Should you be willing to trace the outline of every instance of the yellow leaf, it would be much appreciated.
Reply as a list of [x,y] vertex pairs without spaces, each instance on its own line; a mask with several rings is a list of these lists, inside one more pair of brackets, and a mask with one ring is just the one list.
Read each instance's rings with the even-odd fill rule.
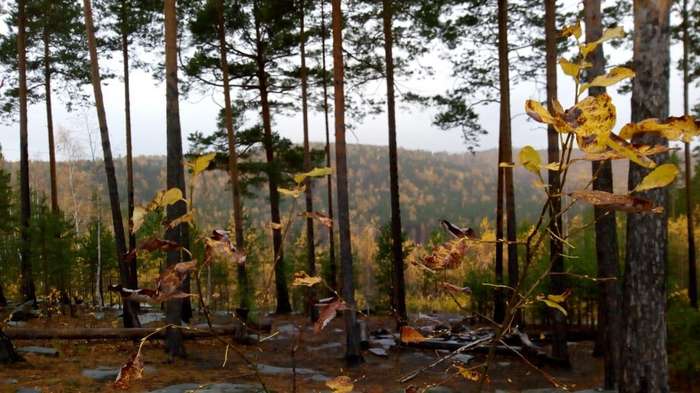
[[648,168],[652,168],[656,167],[656,163],[647,156],[641,152],[639,148],[637,148],[622,138],[616,135],[611,133],[606,140],[606,145],[625,157],[639,165]]
[[354,387],[353,381],[350,377],[346,376],[339,376],[327,381],[326,380],[326,385],[331,389],[333,393],[349,393],[353,391]]
[[502,162],[500,164],[499,162],[499,167],[502,168],[512,168],[516,166],[512,163]]
[[144,207],[140,206],[136,206],[134,209],[132,219],[132,224],[131,233],[136,233],[140,227],[141,227],[148,212]]
[[551,294],[547,295],[547,298],[552,301],[558,303],[563,303],[570,296],[572,292],[571,289],[567,289],[566,291],[559,295],[555,295]]
[[580,21],[577,21],[575,25],[566,26],[561,32],[561,36],[565,38],[570,36],[574,36],[577,40],[581,37],[582,33],[582,31]]
[[174,219],[167,224],[167,228],[170,229],[174,228],[181,224],[188,223],[191,227],[193,224],[193,220],[194,218],[193,211],[190,211],[185,214],[181,216]]
[[638,192],[667,186],[675,180],[679,173],[678,168],[673,164],[663,164],[654,169],[654,170],[645,176],[642,180],[635,188],[632,192]]
[[208,153],[208,154],[196,157],[191,163],[190,166],[192,169],[193,176],[196,176],[202,172],[207,169],[211,161],[216,157],[216,153]]
[[700,134],[700,121],[693,116],[682,116],[680,117],[670,117],[663,122],[653,118],[647,119],[637,123],[631,123],[624,126],[620,133],[620,137],[630,140],[637,134],[646,132],[657,133],[669,140],[678,141],[690,142],[692,138]]
[[519,160],[521,165],[526,169],[531,172],[539,174],[540,167],[541,163],[540,157],[537,151],[531,146],[525,146],[520,150],[519,155]]
[[453,366],[457,369],[459,374],[464,378],[469,381],[475,382],[479,382],[481,378],[481,374],[479,371],[470,369],[464,367],[459,365],[458,365]]
[[305,186],[303,186],[292,189],[288,189],[279,187],[278,189],[277,189],[280,194],[294,198],[298,198],[305,190]]
[[547,170],[554,171],[559,171],[564,169],[568,166],[564,165],[560,165],[562,164],[559,162],[553,162],[545,165],[541,165],[540,167]]
[[307,179],[305,178],[312,177],[322,177],[327,176],[332,174],[332,168],[328,167],[323,167],[321,168],[315,168],[309,172],[297,174],[294,176],[294,180],[298,185]]
[[600,39],[589,43],[584,44],[580,46],[580,52],[584,60],[592,52],[601,44],[612,39],[624,37],[624,29],[621,27],[613,27],[615,28],[606,29],[603,33]]
[[309,276],[305,271],[301,271],[294,274],[294,279],[292,285],[295,286],[306,286],[311,287],[322,282],[322,278],[315,276]]
[[581,68],[580,65],[573,62],[571,62],[564,58],[560,58],[559,63],[562,69],[565,74],[570,76],[575,79],[573,80],[578,80],[579,73]]
[[580,86],[579,90],[579,94],[591,87],[607,87],[615,84],[625,79],[632,78],[635,76],[635,72],[629,68],[623,67],[615,67],[606,74],[597,76],[589,83],[585,83]]
[[270,225],[273,230],[278,230],[283,228],[282,224],[274,222],[273,221]]
[[179,188],[171,188],[162,194],[159,199],[158,204],[161,207],[166,207],[184,199],[182,192]]
[[563,307],[558,303],[543,297],[538,299],[540,301],[546,304],[548,307],[553,308],[559,310],[562,314],[566,316],[568,315],[566,309]]
[[526,113],[534,120],[543,123],[550,124],[554,124],[555,122],[554,118],[540,102],[533,100],[527,100],[525,106]]
[[595,135],[605,137],[610,134],[616,122],[616,109],[609,95],[605,93],[597,96],[590,96],[581,101],[566,112],[566,120],[573,129],[577,136],[584,137]]

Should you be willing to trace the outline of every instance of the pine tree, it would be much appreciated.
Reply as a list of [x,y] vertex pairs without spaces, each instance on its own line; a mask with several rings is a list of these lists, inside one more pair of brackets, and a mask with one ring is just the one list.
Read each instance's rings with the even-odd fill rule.
[[[621,393],[646,391],[669,392],[665,326],[666,314],[666,263],[668,235],[667,230],[667,208],[661,214],[629,213],[627,220],[627,236],[624,273],[622,314],[623,318],[621,369],[619,388]],[[669,96],[670,34],[670,2],[643,0],[634,0],[634,53],[633,64],[636,74],[633,84],[631,105],[633,123],[648,118],[664,119],[668,116]],[[665,187],[635,194],[647,199],[655,206],[667,206],[669,192]],[[631,191],[650,170],[630,162],[628,185]],[[650,145],[668,145],[668,141],[660,136],[648,133],[633,136],[632,143]],[[669,154],[658,154],[653,159],[658,163],[664,162]]]

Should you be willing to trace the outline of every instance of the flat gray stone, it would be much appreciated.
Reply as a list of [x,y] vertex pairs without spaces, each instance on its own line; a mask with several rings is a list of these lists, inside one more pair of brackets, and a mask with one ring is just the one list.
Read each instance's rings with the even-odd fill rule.
[[467,364],[474,358],[474,356],[467,354],[458,354],[451,358],[454,360],[462,363]]
[[41,390],[34,388],[20,388],[16,390],[16,393],[41,393]]
[[328,343],[317,346],[309,347],[307,347],[308,352],[309,351],[320,351],[330,349],[342,348],[342,343],[332,342],[332,343]]
[[204,384],[187,383],[183,384],[174,385],[149,392],[150,393],[187,393],[195,390],[198,393],[258,393],[263,391],[262,387],[257,384],[240,384],[222,383]]
[[453,393],[453,390],[449,388],[442,386],[435,386],[437,387],[435,387],[430,388],[424,391],[427,393]]
[[12,379],[13,378],[9,379],[6,379],[4,382],[4,384],[17,384],[19,381],[16,379]]
[[148,313],[139,314],[138,317],[142,325],[145,325],[150,323],[155,322],[161,321],[165,319],[165,317],[164,313],[160,312],[146,312]]
[[381,338],[379,339],[370,339],[369,344],[375,346],[379,346],[385,349],[388,349],[394,346],[396,346],[396,341],[392,338]]
[[373,354],[380,357],[388,357],[388,352],[383,348],[369,348],[368,351]]
[[[262,364],[258,364],[257,369],[259,373],[269,375],[293,375],[294,371],[291,367],[280,367]],[[296,368],[295,372],[298,375],[310,375],[319,374],[319,372],[315,370],[304,368]]]
[[[96,381],[104,381],[115,380],[120,371],[120,367],[117,368],[101,366],[93,369],[86,369],[82,370],[81,374],[85,377],[92,379]],[[148,374],[153,374],[157,371],[153,366],[144,366],[144,372]]]
[[297,327],[298,326],[296,326],[292,324],[284,324],[279,326],[275,329],[277,330],[283,335],[290,336],[297,335],[299,331]]
[[25,354],[28,353],[34,354],[51,357],[58,357],[59,353],[57,349],[47,347],[31,346],[21,347],[17,348],[17,352]]

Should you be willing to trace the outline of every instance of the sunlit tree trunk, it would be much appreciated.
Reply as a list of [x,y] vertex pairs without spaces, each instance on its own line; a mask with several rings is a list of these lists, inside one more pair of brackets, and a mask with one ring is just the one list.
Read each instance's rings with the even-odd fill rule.
[[[596,348],[598,353],[602,354],[604,359],[604,388],[609,389],[614,389],[617,379],[618,360],[619,356],[620,314],[618,308],[620,304],[619,259],[616,218],[615,212],[607,209],[594,208],[598,278],[613,278],[613,280],[599,281],[598,320]],[[600,38],[602,34],[601,11],[601,0],[586,0],[584,6],[586,33],[586,42],[592,42]],[[613,192],[613,175],[611,161],[592,161],[593,190]],[[600,46],[587,57],[592,65],[587,74],[587,80],[591,80],[597,76],[605,73],[605,59],[602,46]],[[602,87],[591,87],[588,95],[600,95],[606,90]]]
[[356,306],[354,296],[353,269],[349,209],[348,175],[347,166],[345,132],[345,104],[342,29],[341,0],[332,0],[333,63],[334,77],[335,142],[337,177],[338,222],[339,230],[342,291],[341,295],[348,307],[344,312],[346,335],[346,362],[351,366],[360,364],[363,360],[360,348],[360,333],[356,313]]
[[[124,105],[125,121],[126,143],[127,194],[128,214],[129,220],[133,215],[135,205],[134,198],[134,181],[133,160],[130,92],[129,50],[129,39],[126,23],[128,2],[125,0],[121,0],[121,45],[123,69],[124,87]],[[129,263],[129,287],[133,289],[138,288],[138,280],[137,259],[135,255]],[[136,234],[129,230],[128,249],[130,252],[136,248]],[[139,309],[138,304],[134,308]],[[129,225],[130,230],[132,225]]]
[[[235,241],[237,249],[242,252],[245,248],[241,194],[238,167],[238,158],[233,120],[233,112],[231,104],[229,73],[229,66],[227,56],[225,33],[224,12],[224,0],[219,0],[218,19],[218,29],[221,65],[224,94],[224,114],[229,152],[228,168],[231,181],[232,193],[232,201],[234,220]],[[245,264],[237,264],[237,275],[240,297],[239,307],[243,309],[250,309],[250,297],[247,293],[248,289],[248,281]]]
[[[498,0],[498,38],[500,113],[499,128],[499,147],[498,152],[499,164],[503,162],[512,163],[511,123],[510,116],[510,91],[508,45],[508,5],[507,0]],[[504,214],[505,218],[506,235],[508,254],[508,286],[516,287],[518,280],[518,269],[516,235],[513,178],[512,167],[503,168],[498,167],[497,204],[497,240],[504,240]],[[503,321],[505,309],[504,296],[501,289],[495,289],[495,299],[494,320]],[[503,284],[503,243],[499,242],[496,248],[496,282]]]
[[[325,143],[326,167],[332,167],[332,160],[330,146],[330,136],[327,74],[326,55],[326,39],[327,31],[325,21],[325,0],[322,0],[321,5],[322,55],[323,83],[323,108],[324,112],[326,145]],[[333,206],[333,196],[332,177],[330,174],[327,178],[327,189],[328,215],[331,220],[331,224],[328,228],[329,242],[329,277],[330,279],[328,284],[332,289],[337,290],[337,265],[335,247],[335,241],[334,228],[335,224]]]
[[[551,272],[556,274],[551,276],[551,292],[558,294],[563,293],[566,289],[565,277],[559,273],[564,273],[563,246],[561,241],[562,235],[561,199],[560,194],[560,173],[556,171],[548,171],[550,202],[549,214],[551,221],[549,227],[550,235],[549,239],[550,245],[550,264]],[[557,98],[557,51],[556,44],[558,33],[556,27],[556,0],[545,0],[545,29],[546,51],[546,80],[547,102],[549,110],[553,111],[553,100]],[[568,355],[566,334],[567,326],[566,318],[559,310],[551,309],[550,312],[554,321],[554,328],[555,336],[552,345],[552,356],[568,364],[569,357]],[[559,135],[553,127],[549,126],[547,131],[548,139],[548,162],[555,163],[560,162],[559,143]]]
[[[308,109],[308,71],[306,67],[306,52],[305,45],[306,41],[305,32],[305,0],[300,0],[300,55],[301,67],[300,74],[301,84],[302,106],[304,162],[304,171],[311,171],[311,162],[309,140]],[[314,221],[311,216],[307,216],[306,221],[307,273],[312,276],[316,276],[315,246],[314,243]],[[306,290],[306,311],[311,320],[314,321],[318,318],[318,312],[315,306],[316,300],[316,292],[314,287],[308,287]],[[313,213],[313,192],[311,179],[307,178],[305,182],[305,201],[306,213]]]
[[[88,45],[90,56],[91,77],[95,98],[95,102],[102,144],[103,157],[109,195],[117,257],[119,262],[120,280],[122,285],[128,286],[129,270],[125,257],[127,250],[119,199],[118,188],[113,160],[102,91],[93,21],[91,0],[84,0],[84,13]],[[124,327],[134,327],[139,325],[130,301],[124,301]]]
[[[666,300],[667,218],[668,189],[660,188],[634,194],[648,199],[655,205],[664,207],[664,212],[659,214],[629,213],[627,221],[627,236],[623,291],[623,329],[619,388],[621,393],[634,392],[669,392],[666,338]],[[665,119],[668,115],[669,99],[670,33],[669,18],[671,2],[666,0],[634,0],[634,23],[633,68],[636,72],[632,90],[631,113],[632,121],[637,122],[647,118]],[[630,162],[628,187],[631,191],[650,170]],[[653,134],[642,134],[632,137],[632,143],[648,145],[668,145],[668,141],[663,137]],[[652,157],[659,164],[668,158],[668,153]]]
[[26,57],[26,0],[18,0],[18,29],[17,38],[19,85],[19,106],[20,128],[20,201],[21,205],[20,220],[21,245],[20,249],[21,267],[21,292],[24,300],[36,302],[35,287],[32,275],[30,228],[31,209],[29,177],[28,132]]
[[[177,21],[176,0],[165,0],[164,5],[165,31],[165,67],[166,89],[166,128],[167,150],[167,188],[180,188],[184,197],[186,190],[184,172],[179,106],[179,97],[177,67]],[[182,357],[186,356],[181,330],[170,328],[168,332],[166,341],[167,351],[170,356],[177,357]],[[166,301],[166,320],[168,324],[180,325],[182,321],[187,319],[182,299]],[[177,243],[183,247],[189,248],[188,224],[180,224],[166,231],[166,239]],[[167,207],[167,219],[170,221],[187,213],[187,206],[183,200]],[[169,251],[167,255],[167,265],[171,266],[182,261],[182,254],[178,251]]]
[[[690,143],[684,143],[685,188],[688,246],[688,295],[691,306],[698,309],[698,295],[697,276],[696,255],[693,216],[693,205],[691,185],[691,151]],[[688,0],[683,0],[683,57],[682,61],[683,75],[683,101],[684,115],[689,115],[689,85],[690,83],[688,65],[689,52],[688,11]]]
[[383,23],[387,92],[387,106],[389,145],[389,160],[391,220],[392,254],[393,258],[392,303],[398,322],[399,327],[406,324],[408,319],[406,311],[405,297],[404,264],[402,237],[402,230],[400,210],[397,143],[396,132],[396,118],[394,80],[393,35],[392,27],[393,9],[392,0],[383,0]]

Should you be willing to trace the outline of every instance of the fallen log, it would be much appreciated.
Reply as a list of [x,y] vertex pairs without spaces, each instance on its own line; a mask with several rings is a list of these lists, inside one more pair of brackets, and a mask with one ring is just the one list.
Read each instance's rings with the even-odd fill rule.
[[[159,328],[44,328],[40,329],[34,328],[7,328],[3,331],[11,340],[51,340],[55,339],[72,340],[128,340],[139,339],[155,332]],[[182,330],[183,338],[188,339],[208,338],[217,335],[225,336],[232,335],[241,329],[240,325],[218,325],[211,329],[207,328],[187,329]],[[166,334],[165,329],[153,335],[154,338],[164,338]]]

